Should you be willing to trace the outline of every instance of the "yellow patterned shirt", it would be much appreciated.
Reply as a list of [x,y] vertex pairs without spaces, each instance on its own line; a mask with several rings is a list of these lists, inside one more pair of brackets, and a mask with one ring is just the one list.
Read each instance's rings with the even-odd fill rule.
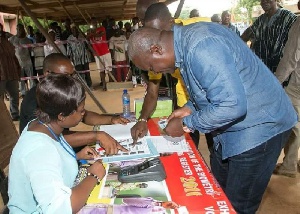
[[[179,80],[178,81],[176,85],[177,103],[178,106],[181,107],[185,104],[186,104],[188,99],[189,99],[187,90],[186,89],[184,82],[180,74],[180,73],[179,69],[176,69],[174,73],[171,75],[175,78]],[[154,72],[148,71],[149,80],[159,80],[162,78],[162,74],[161,73],[157,74],[152,73]]]

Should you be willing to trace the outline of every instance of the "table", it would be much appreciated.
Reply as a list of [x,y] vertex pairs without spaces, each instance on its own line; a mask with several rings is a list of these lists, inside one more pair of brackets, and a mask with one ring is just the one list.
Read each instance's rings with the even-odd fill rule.
[[[118,183],[113,187],[106,184],[100,188],[99,186],[95,188],[90,197],[87,204],[83,213],[87,213],[91,207],[95,207],[94,203],[115,204],[112,206],[124,206],[124,203],[130,204],[130,198],[135,197],[139,197],[144,198],[151,197],[151,200],[158,201],[172,201],[181,206],[179,209],[173,209],[161,210],[156,208],[151,208],[143,202],[138,202],[138,210],[132,211],[127,210],[123,213],[165,213],[175,213],[182,214],[193,213],[197,214],[202,213],[210,214],[217,213],[236,213],[226,196],[219,185],[214,178],[201,155],[198,151],[189,135],[186,133],[186,140],[189,146],[189,152],[162,155],[160,159],[164,166],[167,176],[166,180],[162,182],[147,182],[147,187],[142,188],[141,184],[122,184]],[[149,133],[153,136],[160,136],[162,131],[157,124],[158,118],[148,120]],[[108,207],[104,213],[121,213],[118,207],[113,211],[109,211]],[[99,193],[107,196],[99,201],[98,197]],[[109,173],[111,166],[108,171],[108,177],[112,178],[114,173]],[[114,194],[117,188],[119,194]]]

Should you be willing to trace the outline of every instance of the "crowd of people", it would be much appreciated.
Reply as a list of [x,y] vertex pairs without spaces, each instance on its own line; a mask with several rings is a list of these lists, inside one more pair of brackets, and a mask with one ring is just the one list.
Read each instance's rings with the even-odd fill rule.
[[[214,15],[211,20],[217,23],[200,23],[184,26],[175,26],[170,30],[166,30],[168,23],[168,18],[160,16],[159,6],[144,18],[151,17],[149,24],[133,33],[129,40],[128,56],[138,68],[150,71],[155,74],[168,73],[175,74],[178,68],[188,96],[187,103],[173,112],[169,117],[165,132],[169,135],[176,137],[188,133],[193,133],[197,130],[202,133],[208,134],[207,140],[210,153],[210,163],[212,172],[231,202],[237,213],[255,213],[258,208],[272,173],[296,178],[299,146],[298,108],[299,96],[299,71],[297,67],[298,61],[298,27],[295,14],[282,8],[276,0],[261,0],[261,5],[265,13],[260,16],[241,36],[236,27],[231,24],[229,11],[224,11],[221,17]],[[155,91],[151,90],[156,85],[154,81],[148,84],[147,92],[141,115],[137,123],[132,129],[132,135],[134,139],[147,134],[147,127],[146,122],[155,106],[151,100],[146,104],[148,94],[153,97],[157,96]],[[283,163],[276,165],[280,152],[284,146],[285,155]],[[287,39],[289,44],[287,51],[283,52]],[[150,11],[158,3],[150,6],[146,13]],[[250,41],[250,48],[244,43]],[[288,82],[281,85],[284,81]]]
[[[119,82],[132,79],[129,73],[130,64],[127,55],[127,41],[131,33],[136,27],[136,23],[139,24],[137,17],[134,17],[132,23],[126,22],[123,27],[123,22],[119,21],[117,25],[113,18],[106,18],[98,28],[99,19],[91,18],[91,27],[85,34],[78,29],[75,24],[71,24],[70,20],[66,19],[63,24],[64,30],[55,22],[50,23],[48,31],[48,38],[55,42],[57,48],[52,45],[39,31],[34,32],[33,26],[28,26],[26,31],[23,24],[17,24],[17,35],[12,35],[4,31],[2,23],[0,26],[1,42],[2,41],[1,51],[10,52],[7,54],[3,54],[1,63],[3,76],[1,80],[14,80],[13,82],[9,81],[1,92],[1,95],[7,95],[10,100],[10,110],[13,121],[19,121],[19,97],[24,98],[28,90],[35,86],[38,81],[43,75],[43,64],[45,57],[53,53],[61,53],[69,58],[73,64],[76,70],[91,90],[94,90],[89,67],[90,62],[95,60],[97,65],[97,69],[100,74],[100,85],[106,92],[106,80],[109,72]],[[139,71],[135,66],[132,70],[134,71],[133,75],[134,84],[141,81]],[[11,59],[7,58],[10,55],[15,55],[17,60],[13,60],[14,62],[12,68],[6,65],[11,64]],[[134,75],[138,75],[137,79]]]
[[[177,137],[189,132],[197,146],[199,142],[199,132],[205,134],[210,154],[210,162],[212,173],[224,191],[237,213],[255,213],[259,206],[272,173],[292,177],[297,175],[299,141],[299,57],[298,44],[299,18],[291,12],[280,7],[277,0],[260,0],[264,12],[242,35],[231,22],[230,12],[226,10],[220,16],[216,14],[211,18],[212,23],[197,22],[198,10],[191,11],[189,20],[176,24],[165,3],[160,3],[156,0],[139,0],[137,4],[138,17],[134,17],[131,23],[116,22],[113,18],[103,21],[99,27],[97,18],[91,18],[91,27],[84,37],[70,20],[66,20],[64,32],[55,22],[51,24],[48,32],[50,37],[57,43],[60,53],[38,33],[29,28],[27,36],[23,25],[17,24],[17,35],[13,36],[5,32],[0,24],[1,82],[1,96],[7,91],[10,99],[10,110],[13,120],[20,120],[20,137],[12,153],[9,172],[9,200],[8,207],[12,213],[54,212],[58,210],[65,213],[78,212],[84,205],[92,189],[106,174],[101,161],[97,161],[87,169],[86,176],[78,185],[74,186],[74,181],[78,171],[77,160],[94,158],[98,154],[87,145],[98,141],[108,154],[116,154],[119,150],[126,151],[113,137],[102,131],[76,132],[68,130],[82,121],[90,126],[115,123],[126,124],[129,120],[120,116],[102,115],[85,109],[85,91],[81,83],[73,76],[74,70],[78,71],[88,86],[92,88],[92,81],[89,74],[89,64],[93,55],[100,73],[102,89],[106,90],[106,77],[112,73],[115,65],[115,78],[119,81],[124,81],[128,76],[128,65],[130,60],[134,71],[143,70],[148,74],[147,91],[140,116],[131,131],[134,142],[148,132],[147,121],[155,108],[160,84],[163,75],[171,74],[176,80],[177,106],[168,119],[168,124],[164,130],[169,136]],[[29,77],[28,92],[24,80],[20,81],[20,77],[43,76],[39,83]],[[283,147],[285,155],[283,163],[275,165]],[[19,113],[19,90],[23,99]],[[44,47],[30,45],[45,42]],[[250,41],[250,47],[245,43]],[[19,194],[22,188],[24,194]]]

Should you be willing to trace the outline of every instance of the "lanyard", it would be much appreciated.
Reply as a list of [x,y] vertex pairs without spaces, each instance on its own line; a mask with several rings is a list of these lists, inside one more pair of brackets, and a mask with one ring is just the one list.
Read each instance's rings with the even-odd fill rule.
[[56,141],[60,143],[60,144],[66,152],[72,156],[72,157],[76,159],[76,155],[72,147],[66,142],[62,136],[62,135],[61,133],[58,137],[51,128],[46,124],[39,120],[38,121],[38,122],[46,127],[50,132],[56,140]]

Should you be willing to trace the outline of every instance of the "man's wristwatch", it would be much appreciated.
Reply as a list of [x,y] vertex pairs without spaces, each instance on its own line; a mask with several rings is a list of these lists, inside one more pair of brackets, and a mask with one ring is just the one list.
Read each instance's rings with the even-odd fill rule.
[[182,123],[183,131],[187,133],[194,132],[194,130],[190,129],[182,120]]

